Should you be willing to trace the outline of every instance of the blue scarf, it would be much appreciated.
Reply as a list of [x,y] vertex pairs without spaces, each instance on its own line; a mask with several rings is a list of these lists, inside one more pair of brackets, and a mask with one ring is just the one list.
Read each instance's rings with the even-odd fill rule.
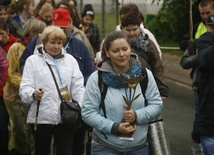
[[[104,84],[105,84],[109,87],[120,89],[120,88],[124,88],[124,85],[120,77],[120,74],[118,74],[113,72],[109,73],[111,72],[103,72],[102,75]],[[127,79],[128,75],[130,77],[139,76],[141,72],[141,66],[140,61],[138,61],[130,67],[128,71],[124,74]]]

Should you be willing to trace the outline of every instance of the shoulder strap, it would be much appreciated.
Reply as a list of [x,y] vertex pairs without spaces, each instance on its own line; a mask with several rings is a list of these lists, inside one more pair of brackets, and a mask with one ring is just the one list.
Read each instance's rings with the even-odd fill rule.
[[55,83],[59,96],[61,100],[62,103],[63,101],[59,88],[59,87],[56,80],[55,76],[51,67],[50,64],[49,64],[46,62],[50,70]]
[[143,95],[146,101],[146,97],[145,93],[147,88],[148,82],[148,75],[145,67],[142,67],[141,71],[142,75],[143,76],[144,76],[143,80],[140,82],[141,90]]
[[106,111],[104,101],[107,91],[108,88],[107,85],[104,84],[102,78],[102,72],[98,70],[98,85],[100,90],[101,96],[101,100],[100,109],[101,107],[104,113],[105,118],[107,118],[106,113]]

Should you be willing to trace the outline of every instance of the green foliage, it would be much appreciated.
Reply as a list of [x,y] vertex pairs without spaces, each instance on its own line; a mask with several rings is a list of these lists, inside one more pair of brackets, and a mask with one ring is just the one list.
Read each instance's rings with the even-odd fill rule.
[[[163,5],[159,12],[147,25],[148,29],[155,35],[157,40],[159,40],[164,43],[170,41],[174,42],[178,42],[180,39],[182,35],[186,34],[189,30],[189,0],[164,0]],[[200,16],[197,9],[197,5],[198,4],[194,3],[192,11],[193,20],[193,24],[199,22],[200,20]]]

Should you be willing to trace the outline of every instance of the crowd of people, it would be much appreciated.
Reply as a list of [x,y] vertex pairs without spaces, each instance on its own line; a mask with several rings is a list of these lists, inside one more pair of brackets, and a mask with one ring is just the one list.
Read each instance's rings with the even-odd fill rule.
[[[126,3],[120,7],[120,25],[115,25],[115,29],[104,38],[100,37],[99,29],[95,22],[95,11],[92,4],[85,4],[80,16],[76,8],[77,4],[76,0],[62,0],[57,3],[53,0],[40,0],[36,7],[33,0],[12,0],[10,4],[0,5],[0,155],[84,155],[100,155],[107,154],[116,155],[120,154],[135,155],[149,155],[148,131],[149,122],[161,117],[164,102],[168,96],[169,89],[164,78],[164,69],[162,63],[162,53],[156,38],[144,25],[144,18],[137,5],[132,3]],[[192,68],[191,77],[193,81],[193,87],[195,103],[195,117],[192,134],[193,146],[192,145],[193,154],[202,155],[212,155],[214,151],[214,124],[213,107],[214,93],[213,80],[214,76],[213,72],[214,28],[214,0],[201,0],[198,6],[202,21],[194,26],[194,32],[191,38],[188,33],[182,37],[179,44],[181,50],[185,51],[180,63],[184,69]],[[76,131],[69,130],[61,121],[60,106],[61,101],[50,68],[51,68],[61,91],[66,91],[73,100],[77,101],[81,108],[82,120],[81,128]],[[143,69],[146,69],[147,87],[144,95],[142,91],[140,81]],[[100,80],[104,86],[108,88],[104,97]]]
[[184,51],[184,53],[181,59],[180,64],[184,69],[192,69],[190,75],[192,82],[192,87],[194,92],[195,112],[195,119],[193,123],[193,129],[191,135],[193,141],[192,148],[193,155],[212,155],[214,151],[214,118],[211,113],[213,113],[213,91],[212,87],[213,71],[212,62],[213,57],[212,56],[214,44],[213,40],[214,24],[214,0],[201,0],[198,4],[198,9],[202,19],[200,23],[196,23],[193,27],[193,32],[191,37],[189,33],[184,35],[179,43],[180,49]]

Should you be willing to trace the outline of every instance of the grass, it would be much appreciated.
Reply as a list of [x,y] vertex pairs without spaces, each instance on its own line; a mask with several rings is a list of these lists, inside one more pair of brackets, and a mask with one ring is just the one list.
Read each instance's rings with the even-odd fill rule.
[[100,13],[96,13],[96,14],[95,18],[93,22],[98,25],[101,37],[102,38],[103,38],[109,33],[115,30],[116,28],[116,16],[114,12],[112,13],[106,13],[105,15],[105,19],[104,28],[102,25],[102,14]]

